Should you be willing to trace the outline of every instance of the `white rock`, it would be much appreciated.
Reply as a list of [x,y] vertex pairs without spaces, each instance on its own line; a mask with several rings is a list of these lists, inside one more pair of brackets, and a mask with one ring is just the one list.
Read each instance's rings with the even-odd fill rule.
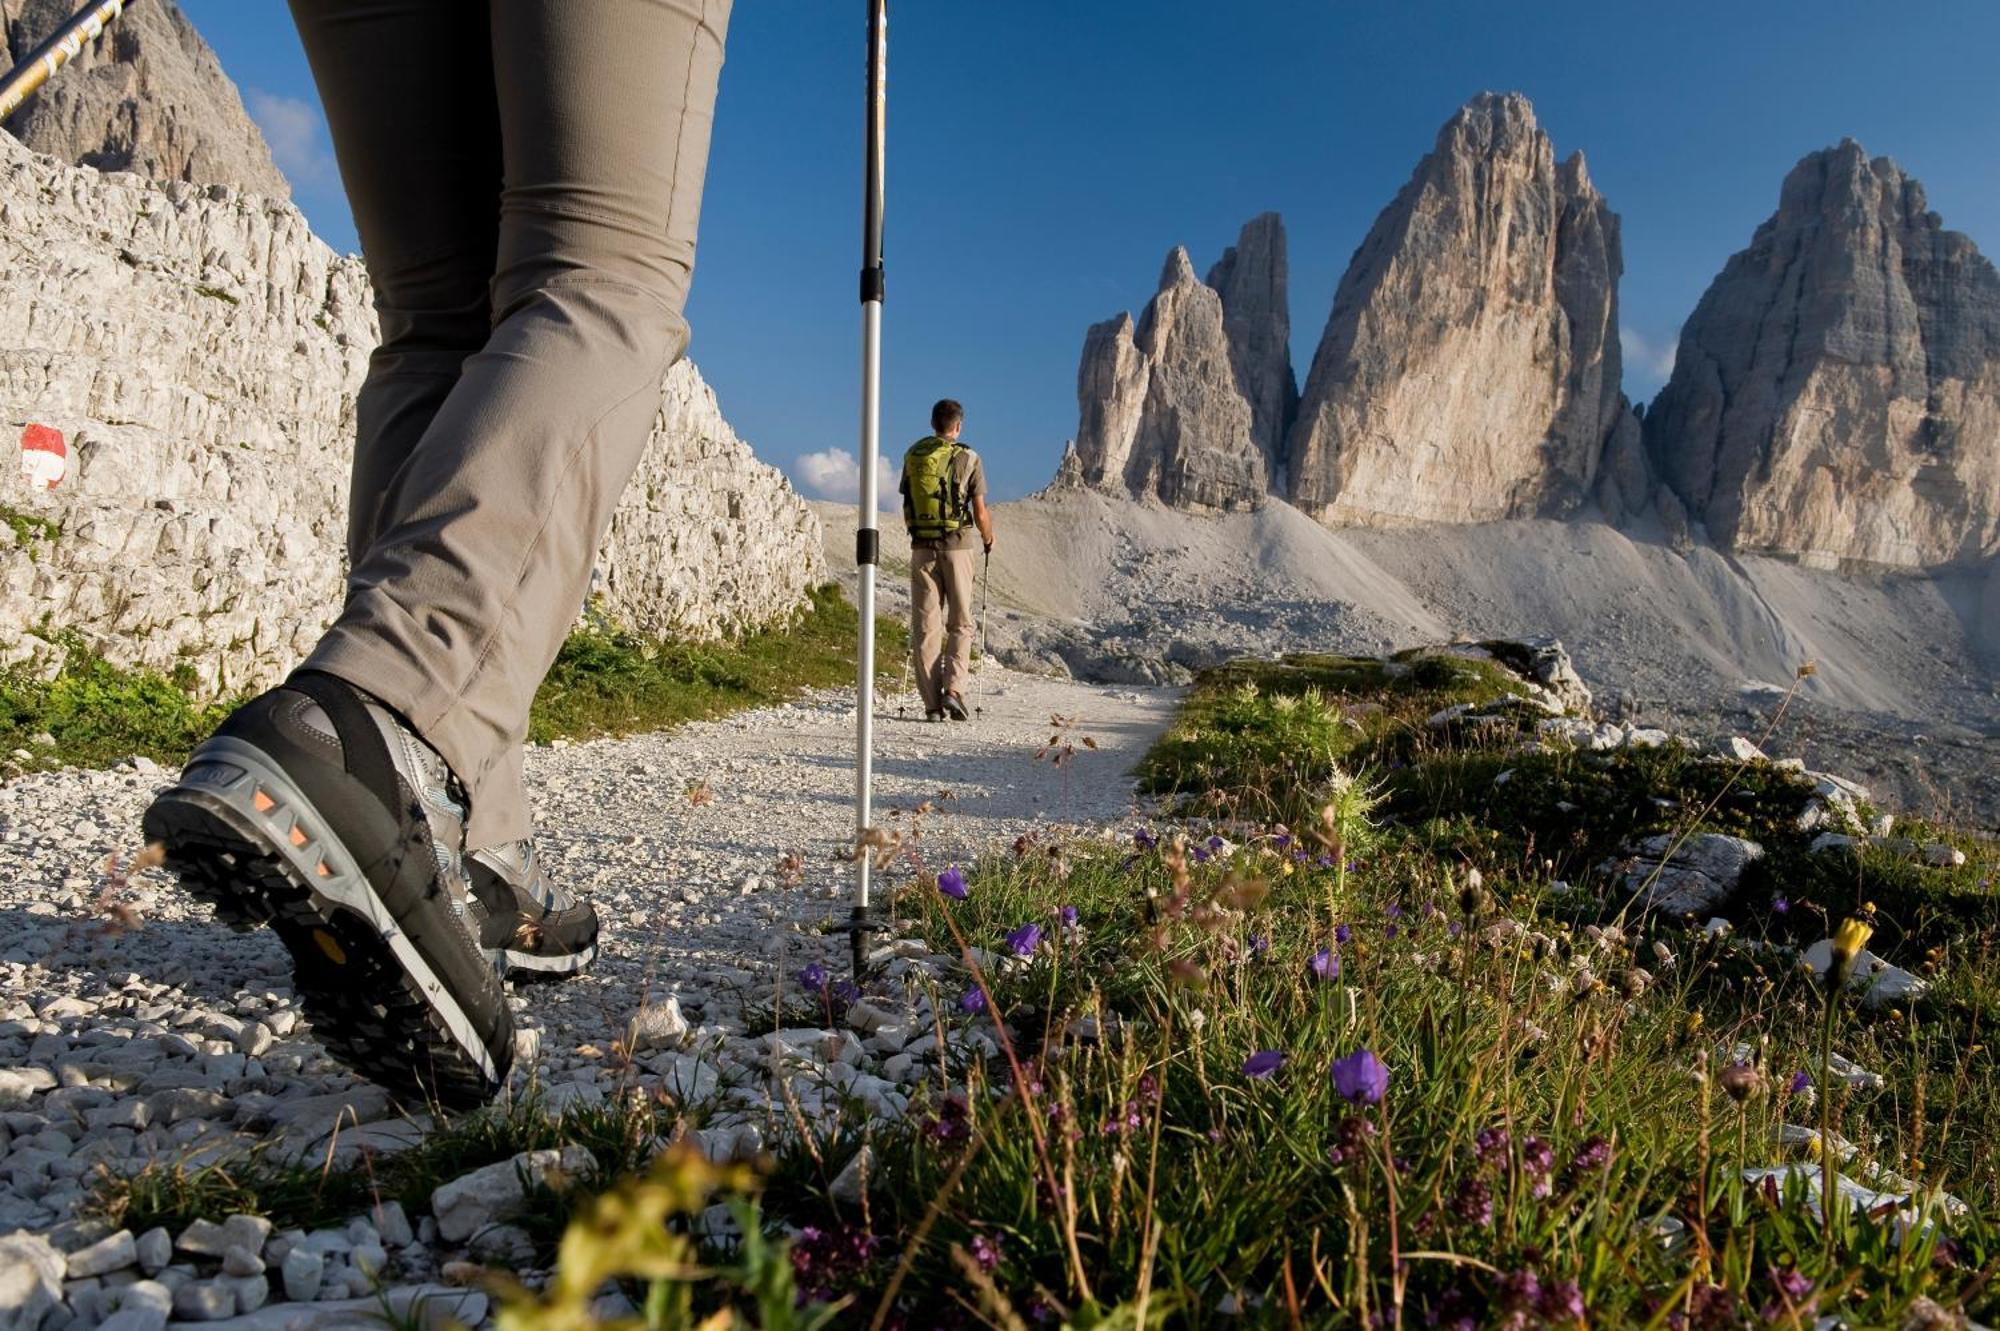
[[628,1043],[632,1052],[638,1053],[650,1050],[677,1048],[691,1029],[681,1011],[677,996],[670,995],[662,1001],[644,1005],[633,1015],[628,1028]]
[[526,1184],[549,1185],[558,1174],[575,1176],[596,1168],[594,1158],[583,1147],[571,1146],[559,1151],[552,1149],[521,1153],[510,1160],[476,1170],[434,1190],[431,1204],[442,1236],[449,1242],[462,1242],[489,1225],[517,1214],[526,1197]]
[[135,1249],[139,1265],[149,1275],[156,1274],[173,1260],[173,1244],[171,1234],[163,1227],[156,1227],[139,1236],[135,1241]]
[[231,1288],[219,1280],[185,1284],[174,1292],[174,1309],[177,1317],[189,1321],[212,1322],[231,1317],[236,1312],[235,1293]]
[[69,1254],[67,1260],[67,1276],[73,1280],[98,1276],[135,1266],[138,1261],[134,1237],[129,1230],[120,1230],[115,1233],[84,1248]]
[[325,1265],[324,1257],[320,1253],[301,1247],[294,1247],[284,1257],[281,1268],[282,1283],[287,1299],[303,1302],[314,1300],[320,1287]]
[[63,1255],[39,1235],[18,1232],[0,1237],[0,1331],[36,1331],[61,1301],[65,1264]]
[[864,1145],[850,1160],[830,1185],[829,1195],[835,1200],[851,1204],[859,1204],[862,1199],[866,1178],[873,1173],[873,1158],[872,1147]]

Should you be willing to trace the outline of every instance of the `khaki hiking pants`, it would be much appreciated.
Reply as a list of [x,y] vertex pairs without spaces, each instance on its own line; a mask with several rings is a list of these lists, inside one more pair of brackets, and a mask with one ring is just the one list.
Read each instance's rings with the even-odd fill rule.
[[662,376],[686,349],[686,297],[731,0],[290,0],[322,99],[372,282],[382,335],[360,394],[348,537],[350,569],[344,610],[303,667],[337,675],[383,700],[442,753],[471,793],[468,850],[519,840],[530,832],[520,757],[532,698],[583,603],[594,555],[651,432]]
[[940,712],[947,693],[963,695],[970,671],[971,651],[975,629],[974,604],[979,550],[916,549],[911,552],[911,632],[915,679],[927,713]]

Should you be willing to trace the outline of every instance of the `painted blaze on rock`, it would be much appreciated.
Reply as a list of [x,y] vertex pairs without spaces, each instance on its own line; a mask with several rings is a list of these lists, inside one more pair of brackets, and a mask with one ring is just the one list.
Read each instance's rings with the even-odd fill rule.
[[22,478],[30,489],[53,489],[58,487],[66,476],[68,468],[68,448],[62,432],[46,425],[31,423],[24,428],[20,441]]

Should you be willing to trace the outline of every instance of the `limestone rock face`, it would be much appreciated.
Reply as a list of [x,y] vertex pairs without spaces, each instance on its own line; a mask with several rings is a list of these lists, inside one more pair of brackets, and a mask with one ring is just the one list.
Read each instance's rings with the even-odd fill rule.
[[[134,0],[125,13],[5,122],[5,128],[36,150],[72,163],[110,171],[131,171],[163,181],[226,185],[279,200],[289,199],[289,185],[211,49],[172,0]],[[0,64],[12,65],[56,28],[78,7],[69,0],[0,0]]]
[[1518,95],[1481,94],[1450,119],[1404,189],[1377,221],[1346,270],[1285,447],[1289,495],[1299,507],[1329,523],[1387,526],[1421,522],[1471,522],[1569,513],[1590,493],[1607,442],[1622,413],[1616,294],[1622,263],[1617,218],[1590,182],[1580,153],[1559,164],[1527,101]]
[[1943,229],[1919,185],[1888,158],[1871,158],[1852,140],[1803,158],[1784,182],[1777,211],[1726,265],[1683,328],[1674,374],[1646,418],[1647,443],[1664,477],[1719,544],[1733,549],[1790,554],[1816,564],[1852,560],[1909,568],[1973,561],[2000,551],[2000,276],[1966,236]]
[[[237,191],[72,168],[0,136],[0,324],[10,329],[0,354],[0,503],[22,520],[0,526],[0,660],[49,654],[48,634],[69,629],[119,663],[190,670],[209,692],[267,683],[294,664],[332,618],[342,595],[346,495],[356,394],[377,335],[363,265],[332,254],[291,206]],[[730,429],[692,364],[667,375],[651,443],[598,562],[598,590],[610,614],[636,628],[702,637],[785,615],[825,573],[818,522],[774,469],[758,464]],[[27,487],[16,442],[32,422],[66,435],[71,471],[55,491]]]
[[1169,254],[1158,290],[1135,329],[1128,315],[1093,326],[1087,336],[1079,373],[1078,469],[1085,484],[1192,509],[1257,508],[1268,494],[1267,458],[1253,435],[1253,410],[1240,390],[1220,293],[1198,279],[1185,248]]
[[1278,459],[1297,406],[1298,395],[1290,357],[1287,248],[1282,220],[1276,212],[1267,212],[1245,224],[1236,245],[1227,249],[1208,274],[1205,283],[1219,294],[1223,307],[1225,331],[1238,388],[1252,409],[1252,437],[1268,459]]

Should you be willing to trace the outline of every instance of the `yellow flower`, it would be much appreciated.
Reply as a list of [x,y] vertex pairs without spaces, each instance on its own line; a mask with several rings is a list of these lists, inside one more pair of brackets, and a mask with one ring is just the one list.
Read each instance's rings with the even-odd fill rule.
[[1873,934],[1873,927],[1863,920],[1851,917],[1844,919],[1832,940],[1829,977],[1830,987],[1845,984],[1852,971],[1855,961]]

